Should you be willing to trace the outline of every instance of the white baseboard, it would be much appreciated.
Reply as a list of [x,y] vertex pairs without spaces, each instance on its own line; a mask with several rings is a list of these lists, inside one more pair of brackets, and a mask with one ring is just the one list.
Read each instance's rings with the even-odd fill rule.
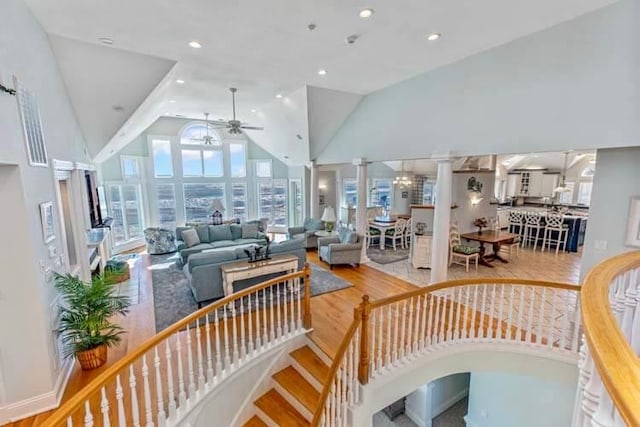
[[480,427],[480,424],[477,423],[470,418],[468,414],[463,417],[463,418],[466,424],[466,427]]
[[405,407],[405,415],[410,419],[419,427],[431,427],[431,422],[427,423],[429,425],[425,424],[424,420],[411,410]]
[[432,418],[436,417],[444,412],[459,401],[468,396],[469,390],[467,387],[455,395],[445,401],[434,410],[432,414]]
[[60,405],[67,383],[75,363],[75,359],[67,359],[64,364],[61,370],[53,390],[24,400],[12,403],[0,408],[0,425],[7,423],[16,421],[56,408]]

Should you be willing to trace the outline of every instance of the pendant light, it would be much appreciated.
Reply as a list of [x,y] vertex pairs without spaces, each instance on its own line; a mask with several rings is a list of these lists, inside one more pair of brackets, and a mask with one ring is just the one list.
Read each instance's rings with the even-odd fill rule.
[[565,183],[568,161],[568,156],[569,152],[565,152],[564,155],[565,155],[564,162],[564,167],[562,172],[562,176],[560,184],[558,187],[554,188],[553,192],[555,193],[559,193],[571,191],[571,189],[566,186],[566,181]]
[[412,181],[404,174],[404,161],[401,161],[401,175],[394,178],[393,184],[396,185],[404,186],[408,186],[412,185]]

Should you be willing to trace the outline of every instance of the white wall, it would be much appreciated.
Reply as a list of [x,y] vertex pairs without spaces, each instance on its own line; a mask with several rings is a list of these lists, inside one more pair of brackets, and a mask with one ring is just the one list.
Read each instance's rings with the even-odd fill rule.
[[[635,0],[622,0],[613,5],[476,55],[370,94],[363,99],[318,158],[319,163],[340,163],[359,156],[375,161],[382,160],[423,158],[435,154],[469,155],[542,151],[558,151],[574,148],[593,148],[636,145],[640,129],[640,94],[638,76],[640,72],[640,28],[637,24],[640,17],[640,3]],[[439,43],[446,43],[446,36]]]
[[468,427],[540,427],[566,427],[571,425],[576,389],[576,383],[572,381],[554,380],[511,373],[493,372],[472,372],[470,383],[468,413],[466,418]]
[[435,380],[421,387],[406,397],[405,406],[405,412],[408,417],[420,427],[430,427],[433,419],[449,408],[467,395],[469,390],[469,386],[470,374],[465,373],[446,376]]
[[[452,218],[456,218],[460,233],[465,233],[479,230],[473,224],[474,220],[481,217],[489,218],[496,216],[496,205],[489,204],[494,193],[495,179],[495,172],[481,172],[475,171],[462,173],[458,172],[453,174],[453,198],[452,203],[459,208],[452,210]],[[477,193],[470,193],[467,188],[468,180],[472,177],[474,177],[483,184],[482,191],[479,195],[483,199],[478,203],[473,206],[472,201],[474,197],[478,197]]]
[[[11,251],[0,257],[0,268],[3,272],[3,279],[0,283],[0,376],[4,382],[4,404],[17,404],[12,413],[18,413],[27,398],[36,406],[52,394],[61,371],[53,348],[49,306],[57,295],[51,284],[46,282],[43,270],[54,266],[56,259],[49,257],[48,247],[53,245],[58,255],[64,253],[60,237],[48,245],[43,243],[39,204],[48,201],[56,203],[52,168],[32,167],[27,164],[23,132],[15,97],[1,93],[0,98],[0,162],[14,164],[3,168],[0,190],[0,198],[4,204],[0,218],[0,235]],[[84,153],[85,143],[71,106],[46,34],[22,0],[5,0],[0,3],[0,15],[3,21],[0,27],[0,75],[5,86],[12,86],[11,76],[16,75],[21,82],[37,96],[49,159],[89,162]],[[60,226],[56,221],[55,228],[56,235],[61,236]],[[0,401],[0,424],[4,414]],[[54,205],[56,218],[59,209]]]
[[[640,146],[631,148],[597,150],[597,169],[594,177],[592,194],[582,259],[581,270],[581,280],[592,267],[602,260],[623,252],[639,248],[625,247],[626,227],[631,196],[640,196]],[[596,249],[597,242],[604,242],[606,249]]]
[[329,206],[333,207],[336,211],[336,216],[339,216],[336,183],[336,171],[319,171],[318,175],[319,195],[324,195],[324,204],[320,204],[320,214],[322,215],[325,207]]

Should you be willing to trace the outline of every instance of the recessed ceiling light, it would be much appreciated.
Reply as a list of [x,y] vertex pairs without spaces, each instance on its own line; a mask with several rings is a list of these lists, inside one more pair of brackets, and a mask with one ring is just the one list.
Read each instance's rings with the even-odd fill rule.
[[114,43],[113,39],[104,37],[97,39],[103,44],[108,45],[112,45]]
[[176,82],[178,84],[184,84],[185,82],[185,81],[181,79],[177,79]]
[[432,33],[427,36],[427,40],[431,41],[435,41],[439,39],[441,36],[441,34],[439,33]]
[[319,69],[318,71],[318,75],[319,75],[323,76],[327,74],[327,70],[325,69]]
[[278,93],[278,94],[275,95],[275,97],[279,99],[283,98],[283,95]]
[[189,46],[193,48],[198,49],[202,47],[201,43],[195,40],[189,42]]
[[252,114],[253,113],[256,113],[257,111],[257,109],[253,108],[255,109],[251,109]]
[[359,16],[362,18],[367,18],[371,17],[374,13],[374,10],[371,8],[365,8],[360,11]]
[[176,103],[176,101],[174,100],[169,100],[169,103]]

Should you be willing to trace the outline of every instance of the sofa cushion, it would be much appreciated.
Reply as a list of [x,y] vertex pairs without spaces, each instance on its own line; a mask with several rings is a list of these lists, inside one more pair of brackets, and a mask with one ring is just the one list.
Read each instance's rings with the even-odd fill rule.
[[293,240],[288,240],[277,243],[270,244],[270,253],[274,254],[279,253],[288,252],[298,250],[304,248],[302,240],[298,239],[291,239]]
[[176,227],[175,234],[176,235],[176,239],[181,240],[182,240],[182,233],[183,231],[191,229],[193,227],[182,226],[178,226],[180,227]]
[[224,247],[235,246],[237,243],[235,241],[231,240],[221,240],[213,242],[212,241],[211,246],[214,248],[220,248]]
[[267,242],[263,239],[257,238],[248,238],[246,239],[240,239],[234,240],[234,244],[239,245],[255,244],[262,245],[263,245]]
[[183,249],[180,254],[184,260],[188,259],[191,255],[202,252],[203,250],[212,249],[212,248],[211,244],[207,243],[200,243],[200,244],[187,248]]
[[254,223],[250,224],[246,223],[242,225],[242,238],[245,239],[250,238],[254,239],[258,237],[259,225]]
[[230,227],[232,236],[232,240],[237,240],[242,238],[242,226],[238,224],[231,224]]
[[481,252],[479,247],[469,246],[458,244],[460,245],[455,245],[453,248],[453,252],[469,255]]
[[193,227],[196,231],[200,240],[201,243],[209,243],[211,242],[207,225],[198,225]]
[[200,244],[201,242],[198,235],[197,231],[194,229],[189,229],[182,231],[182,239],[187,247],[190,248]]
[[190,257],[188,263],[190,271],[195,267],[201,265],[205,265],[232,261],[237,259],[235,251],[230,249],[231,250],[225,250],[194,254]]
[[312,218],[307,218],[304,222],[304,226],[305,230],[310,231],[315,231],[323,229],[323,225],[321,220]]
[[229,224],[225,224],[221,225],[217,225],[208,227],[210,242],[213,243],[220,241],[227,240],[233,240],[231,229]]

